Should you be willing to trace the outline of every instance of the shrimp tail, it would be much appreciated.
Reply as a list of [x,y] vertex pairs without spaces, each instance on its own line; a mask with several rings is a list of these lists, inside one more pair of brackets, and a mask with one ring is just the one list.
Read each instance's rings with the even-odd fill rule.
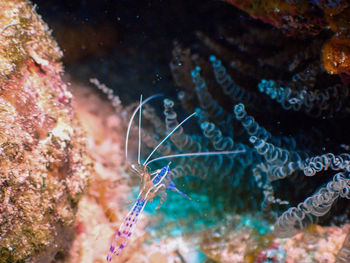
[[106,258],[109,263],[112,259],[112,257],[115,253],[118,256],[122,250],[126,247],[130,238],[132,234],[132,230],[134,229],[139,218],[147,202],[147,200],[140,197],[139,197],[136,202],[133,206],[132,208],[125,218],[119,229],[114,236],[113,239],[112,243],[110,247],[109,252]]

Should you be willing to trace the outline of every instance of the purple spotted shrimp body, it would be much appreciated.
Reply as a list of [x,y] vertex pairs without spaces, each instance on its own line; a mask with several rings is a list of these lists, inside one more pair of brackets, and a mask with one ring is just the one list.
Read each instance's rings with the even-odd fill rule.
[[166,165],[168,166],[162,168],[158,174],[154,176],[153,180],[152,178],[152,183],[155,185],[161,181],[170,171],[169,165]]
[[112,255],[114,254],[119,255],[122,250],[127,246],[129,239],[131,236],[133,230],[136,225],[138,218],[141,213],[147,202],[148,201],[144,199],[139,196],[131,211],[128,213],[118,231],[114,234],[112,243],[110,247],[109,253],[107,257],[107,261],[111,261],[112,259]]
[[109,252],[107,256],[107,261],[111,261],[113,254],[119,255],[124,248],[126,247],[138,220],[148,200],[151,199],[158,194],[158,192],[162,187],[165,188],[165,186],[162,182],[168,174],[170,170],[168,163],[168,165],[157,171],[155,175],[152,180],[148,172],[143,173],[144,182],[142,187],[140,187],[140,192],[136,202],[125,218],[118,231],[114,234],[111,246]]

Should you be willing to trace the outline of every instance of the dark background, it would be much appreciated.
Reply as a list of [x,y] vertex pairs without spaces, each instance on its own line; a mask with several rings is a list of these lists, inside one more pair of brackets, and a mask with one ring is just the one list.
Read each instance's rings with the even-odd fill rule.
[[225,24],[234,30],[234,18],[237,14],[237,9],[221,1],[172,0],[168,1],[109,1],[105,0],[65,1],[44,1],[36,0],[37,10],[53,31],[53,35],[65,53],[63,61],[66,67],[66,71],[75,79],[87,83],[89,78],[96,77],[102,82],[113,88],[123,101],[133,101],[141,93],[149,95],[159,91],[170,94],[174,94],[173,84],[169,68],[169,64],[173,47],[173,41],[177,40],[185,46],[196,41],[195,30],[208,33],[216,31],[218,24]]

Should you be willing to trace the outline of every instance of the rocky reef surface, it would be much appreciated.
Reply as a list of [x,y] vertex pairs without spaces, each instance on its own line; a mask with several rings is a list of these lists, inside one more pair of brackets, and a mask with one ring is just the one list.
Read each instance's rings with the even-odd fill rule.
[[91,163],[86,153],[86,142],[83,131],[71,106],[71,95],[61,78],[62,68],[60,61],[62,53],[53,39],[47,26],[36,12],[34,6],[26,1],[0,1],[0,135],[0,215],[0,262],[51,262],[58,254],[66,252],[75,235],[73,229],[78,202],[86,190],[91,170]]

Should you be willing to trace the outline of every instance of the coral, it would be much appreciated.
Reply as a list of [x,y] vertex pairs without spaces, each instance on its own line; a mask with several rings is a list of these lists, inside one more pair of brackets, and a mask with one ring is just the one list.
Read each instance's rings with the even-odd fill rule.
[[222,222],[211,228],[203,232],[203,236],[201,244],[201,249],[208,257],[216,262],[226,263],[231,262],[261,262],[254,260],[259,260],[258,254],[260,250],[268,248],[271,243],[273,237],[267,234],[269,231],[262,221],[247,216],[243,218],[239,216],[227,216]]
[[350,74],[350,39],[348,34],[336,34],[328,41],[324,45],[322,53],[322,57],[323,65],[328,72],[332,74],[339,74],[343,73]]
[[[343,242],[347,242],[346,234],[350,225],[346,225],[341,228],[337,227],[325,227],[315,226],[304,233],[300,233],[292,238],[286,239],[277,238],[270,233],[268,228],[266,228],[266,223],[258,219],[247,216],[243,217],[234,216],[225,218],[222,222],[204,232],[201,244],[201,249],[208,257],[216,262],[253,262],[257,263],[272,262],[278,263],[283,262],[289,263],[296,262],[337,262],[335,257],[342,258],[337,254]],[[344,249],[343,258],[346,258],[346,249]]]
[[304,233],[301,233],[289,239],[275,239],[280,243],[282,247],[286,252],[286,262],[337,262],[336,259],[337,253],[342,245],[344,241],[346,235],[345,233],[349,230],[349,225],[345,225],[342,227],[326,227],[314,226]]
[[348,262],[350,259],[350,253],[349,249],[350,243],[350,235],[349,232],[346,236],[342,246],[338,253],[336,258],[336,262],[343,263]]
[[58,61],[62,54],[51,37],[47,26],[36,13],[34,7],[26,1],[1,1],[0,6],[0,23],[2,27],[0,34],[0,82],[1,92],[0,96],[1,112],[0,117],[1,151],[0,164],[0,210],[1,214],[0,225],[0,262],[11,262],[29,261],[34,262],[50,262],[57,254],[66,252],[73,238],[73,228],[77,205],[87,186],[91,165],[86,153],[86,144],[83,131],[70,104],[71,95],[61,78],[62,66]]
[[284,0],[274,1],[246,1],[226,0],[230,3],[248,13],[253,17],[259,19],[276,27],[282,30],[285,34],[299,37],[309,35],[317,35],[325,31],[329,28],[335,33],[331,39],[326,42],[322,50],[323,64],[324,68],[331,74],[339,74],[343,73],[350,74],[349,65],[350,61],[349,54],[349,50],[350,46],[348,36],[350,31],[349,20],[350,6],[347,0],[331,1],[288,1]]
[[58,62],[63,53],[58,47],[56,42],[51,38],[48,26],[42,21],[40,16],[35,12],[35,8],[26,1],[19,0],[17,1],[2,1],[0,4],[0,23],[1,27],[0,32],[1,47],[0,54],[1,61],[0,72],[0,85],[4,86],[10,76],[20,69],[23,65],[29,61],[32,61],[44,67],[49,65],[53,66],[56,70],[61,71],[62,69],[59,63],[53,64],[53,62]]
[[283,30],[287,34],[291,35],[312,34],[317,34],[326,27],[326,22],[323,16],[315,12],[314,11],[315,7],[313,3],[301,1],[287,1],[283,0],[271,1],[266,0],[257,2],[251,1],[244,1],[228,0],[226,1],[249,13],[252,17],[257,18],[278,28]]

